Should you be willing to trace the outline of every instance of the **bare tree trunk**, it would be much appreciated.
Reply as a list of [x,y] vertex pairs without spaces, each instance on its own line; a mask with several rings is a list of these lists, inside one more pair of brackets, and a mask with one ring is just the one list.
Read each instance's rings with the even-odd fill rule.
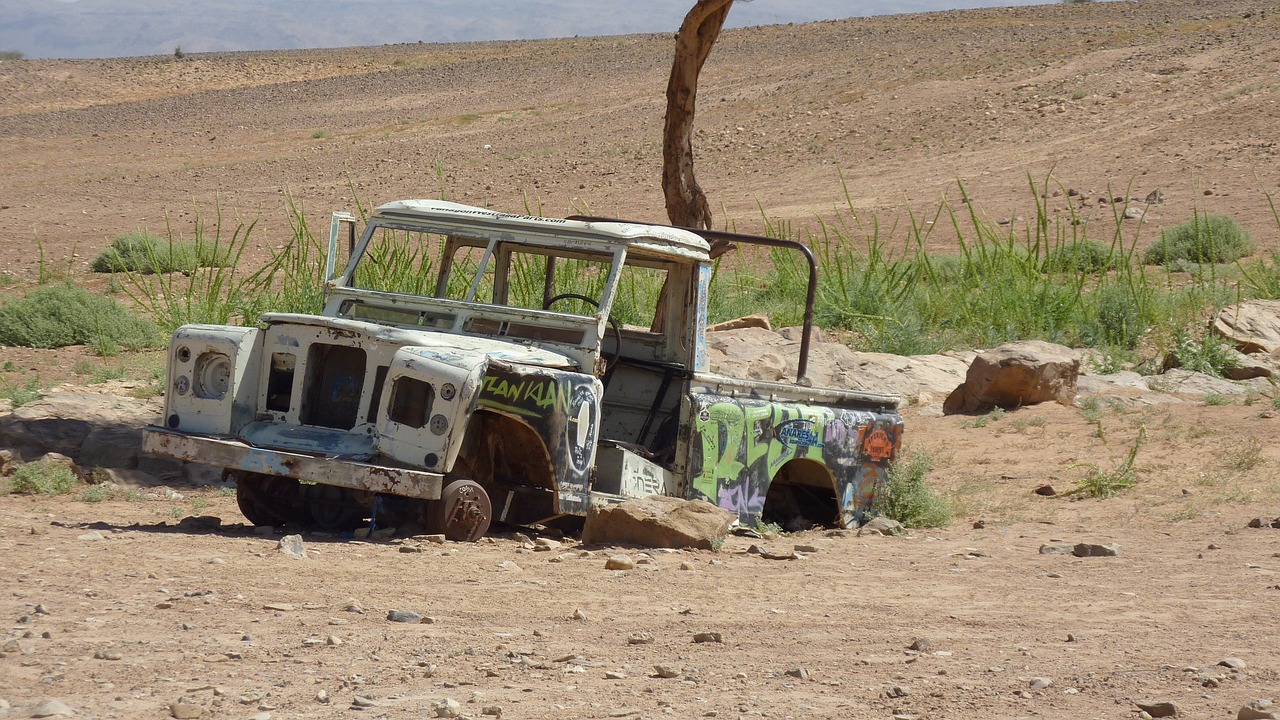
[[707,198],[694,177],[692,139],[698,76],[720,32],[734,0],[699,0],[686,16],[676,37],[676,47],[667,92],[667,109],[664,130],[662,183],[669,220],[673,225],[711,229],[711,214]]

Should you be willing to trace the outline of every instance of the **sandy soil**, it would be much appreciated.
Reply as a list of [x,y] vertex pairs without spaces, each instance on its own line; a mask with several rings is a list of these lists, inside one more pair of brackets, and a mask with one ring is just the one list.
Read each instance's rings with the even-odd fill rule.
[[[277,537],[254,535],[223,491],[178,487],[184,498],[0,498],[0,614],[7,619],[0,673],[0,717],[23,717],[40,698],[58,698],[84,717],[163,718],[178,701],[224,718],[430,717],[446,697],[477,718],[488,710],[509,718],[621,717],[820,718],[1138,718],[1137,700],[1176,701],[1184,717],[1232,717],[1247,700],[1274,696],[1280,684],[1276,615],[1280,592],[1280,530],[1245,528],[1252,517],[1280,515],[1275,419],[1268,398],[1216,407],[1194,402],[1148,408],[1027,407],[997,419],[935,418],[907,409],[907,444],[933,454],[933,481],[957,506],[952,526],[903,538],[832,536],[820,531],[763,541],[769,548],[814,547],[790,562],[745,553],[752,539],[732,538],[720,552],[655,553],[634,571],[606,571],[607,548],[528,550],[508,534],[474,545],[305,538],[311,557],[297,561],[276,552]],[[1280,186],[1275,144],[1280,28],[1270,3],[1144,0],[847,21],[727,32],[705,70],[698,127],[699,175],[724,221],[755,230],[760,211],[805,227],[844,217],[840,172],[864,220],[873,211],[885,225],[958,194],[956,180],[993,220],[1035,213],[1027,178],[1057,177],[1046,193],[1052,211],[1074,205],[1091,227],[1108,227],[1113,207],[1098,197],[1165,195],[1140,227],[1140,246],[1197,209],[1237,216],[1264,250],[1280,250],[1280,235],[1263,191]],[[578,211],[661,220],[659,139],[670,37],[648,36],[455,46],[428,45],[101,61],[29,61],[0,63],[0,259],[10,296],[37,280],[41,245],[47,269],[83,278],[83,264],[116,234],[141,227],[189,233],[196,211],[261,220],[253,251],[260,258],[289,237],[282,197],[290,192],[320,229],[329,210],[412,196],[440,196],[507,210]],[[1126,457],[1143,427],[1138,488],[1110,499],[1070,501],[1033,495],[1040,482],[1070,489],[1092,462],[1108,470]],[[78,351],[1,351],[12,372],[81,381],[117,363]],[[1042,544],[1119,543],[1116,558],[1039,554]],[[435,621],[408,626],[385,620],[389,610],[411,609]],[[176,523],[186,515],[220,516],[218,533]],[[122,358],[136,377],[154,371],[155,355]],[[657,663],[679,668],[676,678],[654,677]],[[723,642],[693,643],[699,632],[720,632]],[[1246,664],[1238,673],[1216,663],[1231,656]],[[627,644],[643,631],[652,644]]]

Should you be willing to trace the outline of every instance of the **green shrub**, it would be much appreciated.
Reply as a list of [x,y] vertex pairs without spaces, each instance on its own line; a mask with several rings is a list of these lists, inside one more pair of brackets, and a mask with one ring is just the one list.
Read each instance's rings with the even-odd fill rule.
[[924,480],[933,465],[927,451],[912,451],[906,459],[899,458],[889,468],[888,481],[878,494],[872,509],[874,513],[896,520],[908,527],[942,527],[949,523],[952,513],[949,503],[929,489]]
[[115,301],[73,285],[38,286],[23,298],[12,300],[0,307],[0,345],[42,348],[54,348],[72,345],[93,345],[106,355],[112,347],[120,346],[131,349],[159,346],[162,339],[154,324],[135,315]]
[[11,492],[21,494],[61,495],[70,492],[77,484],[77,477],[67,466],[42,461],[21,465],[16,471],[10,481]]
[[1232,217],[1219,215],[1197,215],[1192,219],[1166,230],[1158,241],[1146,249],[1142,260],[1147,264],[1170,265],[1180,260],[1185,262],[1178,267],[1187,267],[1184,263],[1223,263],[1235,261],[1254,252],[1254,245],[1247,231]]
[[1217,335],[1207,333],[1199,339],[1188,336],[1181,337],[1173,352],[1179,364],[1182,368],[1223,378],[1226,370],[1236,366],[1237,362],[1228,343]]
[[38,399],[41,393],[42,385],[39,376],[28,379],[25,383],[10,383],[6,381],[0,381],[0,398],[8,399],[12,407],[16,408]]
[[1125,283],[1107,282],[1086,295],[1087,314],[1092,316],[1090,325],[1086,330],[1084,339],[1099,347],[1130,349],[1134,348],[1147,328],[1142,319],[1141,306],[1139,300]]
[[1110,246],[1098,241],[1086,239],[1078,239],[1063,244],[1048,252],[1044,260],[1043,271],[1051,273],[1065,272],[1093,274],[1113,270],[1117,265],[1117,257]]
[[171,241],[145,231],[134,231],[129,233],[116,236],[110,245],[91,261],[91,269],[99,273],[134,272],[153,274],[162,274],[174,272],[191,272],[201,267],[224,267],[229,261],[229,247],[203,242],[188,243]]

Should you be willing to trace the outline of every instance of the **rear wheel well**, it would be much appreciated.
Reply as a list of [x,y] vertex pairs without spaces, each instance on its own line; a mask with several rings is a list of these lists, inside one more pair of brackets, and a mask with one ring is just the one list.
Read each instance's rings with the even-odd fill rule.
[[788,531],[806,530],[816,524],[827,525],[840,525],[840,507],[836,490],[835,478],[826,466],[816,460],[796,459],[785,463],[775,474],[769,486],[760,520],[765,523],[773,523]]
[[513,523],[531,523],[558,515],[558,496],[552,461],[541,437],[527,423],[499,413],[481,410],[474,413],[468,423],[463,446],[448,479],[466,478],[478,482],[491,497],[497,519]]

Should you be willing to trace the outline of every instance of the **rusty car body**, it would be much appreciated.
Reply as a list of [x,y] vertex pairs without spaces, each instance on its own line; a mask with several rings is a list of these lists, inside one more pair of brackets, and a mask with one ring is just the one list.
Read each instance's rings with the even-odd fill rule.
[[735,512],[743,523],[855,525],[866,516],[901,440],[902,422],[893,396],[809,386],[804,378],[816,278],[812,255],[799,243],[738,235],[733,241],[791,247],[806,254],[812,272],[798,377],[795,384],[720,377],[708,365],[706,332],[713,271],[707,232],[598,218],[556,219],[508,214],[443,201],[405,200],[376,207],[359,233],[354,215],[334,213],[329,241],[325,304],[321,315],[266,313],[254,327],[191,325],[176,330],[170,343],[164,425],[146,428],[143,447],[149,452],[224,467],[246,517],[256,524],[299,524],[339,531],[372,520],[384,526],[418,519],[455,539],[476,539],[495,520],[526,525],[584,516],[592,505],[654,494],[704,499]]

